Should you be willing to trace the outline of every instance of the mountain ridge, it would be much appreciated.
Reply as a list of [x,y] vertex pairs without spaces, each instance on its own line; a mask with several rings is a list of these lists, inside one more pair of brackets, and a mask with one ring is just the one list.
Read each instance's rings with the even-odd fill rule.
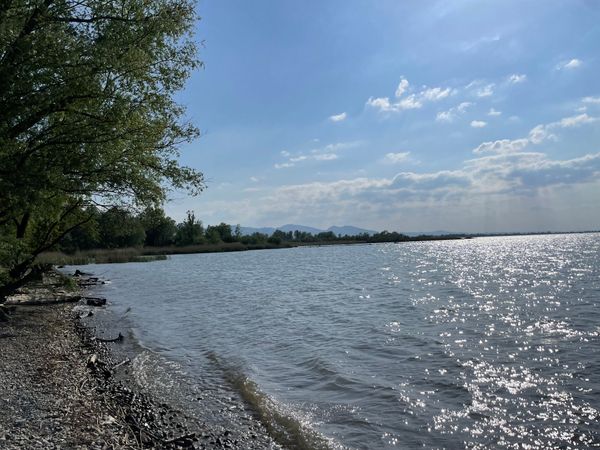
[[276,230],[280,230],[286,232],[294,231],[307,232],[314,234],[331,231],[335,234],[345,236],[345,235],[352,236],[366,233],[370,235],[377,233],[377,231],[361,228],[349,225],[339,226],[332,226],[326,229],[319,229],[319,228],[295,224],[287,224],[277,227],[240,227],[241,229],[242,235],[248,235],[257,232],[270,235]]

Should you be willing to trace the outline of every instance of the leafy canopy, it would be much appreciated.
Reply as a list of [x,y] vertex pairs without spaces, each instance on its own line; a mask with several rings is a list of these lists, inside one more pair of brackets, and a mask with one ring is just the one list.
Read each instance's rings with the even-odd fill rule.
[[183,120],[184,108],[173,100],[173,96],[184,84],[191,71],[200,65],[191,32],[196,18],[191,0],[5,0],[0,3],[0,179],[0,234],[3,238],[3,247],[26,248],[29,256],[20,259],[12,276],[20,276],[38,253],[50,247],[71,228],[86,220],[81,213],[87,205],[158,205],[163,202],[169,189],[185,189],[196,195],[205,188],[202,174],[178,163],[178,146],[197,137],[198,130]]

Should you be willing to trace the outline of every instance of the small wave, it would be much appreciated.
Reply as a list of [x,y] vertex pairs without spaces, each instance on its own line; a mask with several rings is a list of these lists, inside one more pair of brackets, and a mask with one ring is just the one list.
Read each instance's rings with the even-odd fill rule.
[[346,448],[331,438],[327,438],[314,429],[311,421],[286,405],[280,402],[261,391],[257,384],[237,369],[228,366],[213,352],[206,352],[207,358],[222,370],[226,380],[239,392],[242,397],[254,410],[273,438],[280,444],[287,448],[294,450],[342,450]]

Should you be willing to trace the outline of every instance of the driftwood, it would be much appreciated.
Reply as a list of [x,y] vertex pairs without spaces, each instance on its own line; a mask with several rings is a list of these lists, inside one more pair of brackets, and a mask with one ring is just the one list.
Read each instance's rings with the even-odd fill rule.
[[122,366],[131,362],[132,361],[128,358],[126,358],[126,359],[112,367],[111,371],[112,370],[113,371]]
[[87,367],[94,373],[100,374],[106,379],[110,378],[112,374],[110,370],[106,368],[106,364],[100,360],[97,354],[93,354],[88,358]]
[[49,299],[35,299],[20,301],[16,302],[20,306],[32,306],[49,305],[67,303],[75,303],[79,301],[82,297],[78,295],[73,295],[71,296],[60,296],[55,298]]
[[118,342],[123,340],[124,338],[124,337],[120,332],[117,338],[108,339],[100,338],[96,337],[96,340],[100,342]]
[[90,306],[95,306],[97,307],[106,305],[107,300],[105,298],[95,297],[84,297],[85,301],[86,299],[86,304]]
[[171,439],[162,442],[166,445],[173,444],[181,446],[191,446],[196,439],[196,434],[194,433],[191,433]]

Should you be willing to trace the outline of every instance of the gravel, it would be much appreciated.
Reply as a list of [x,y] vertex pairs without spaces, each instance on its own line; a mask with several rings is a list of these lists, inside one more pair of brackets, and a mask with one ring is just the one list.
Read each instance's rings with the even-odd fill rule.
[[184,412],[158,401],[150,394],[139,389],[132,377],[127,375],[128,361],[115,361],[108,344],[97,340],[73,310],[74,303],[60,303],[54,294],[51,303],[43,305],[25,305],[25,301],[16,302],[18,307],[3,310],[8,314],[8,321],[0,321],[0,449],[126,449],[130,448],[229,449],[282,449],[267,433],[263,425],[256,419],[244,432],[228,430],[221,426],[213,426],[188,418]]

